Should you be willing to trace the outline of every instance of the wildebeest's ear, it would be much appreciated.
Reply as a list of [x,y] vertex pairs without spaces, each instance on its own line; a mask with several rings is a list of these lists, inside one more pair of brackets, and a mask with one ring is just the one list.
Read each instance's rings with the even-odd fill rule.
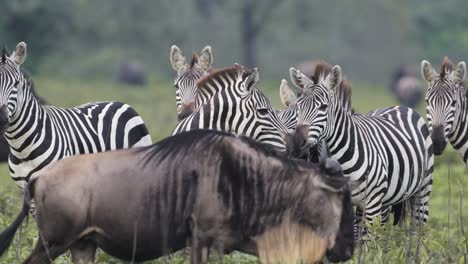
[[466,65],[464,61],[463,61],[459,63],[458,64],[455,69],[450,75],[450,78],[454,83],[459,84],[463,82],[465,78],[466,74]]
[[27,46],[25,42],[21,42],[19,43],[18,43],[15,49],[15,50],[10,57],[10,59],[14,61],[18,66],[24,63],[26,59],[27,55]]
[[431,82],[436,79],[437,75],[437,74],[431,63],[426,60],[423,60],[421,63],[421,74],[424,79],[429,82]]
[[292,82],[295,86],[301,90],[302,90],[312,85],[312,81],[305,75],[298,70],[293,67],[291,67],[290,70],[290,78]]
[[342,73],[341,68],[339,65],[335,65],[332,69],[331,71],[325,79],[324,81],[324,85],[331,91],[334,91],[338,86],[341,82],[342,78]]
[[283,79],[280,86],[280,98],[282,103],[287,107],[292,103],[296,102],[297,101],[297,97],[296,96],[289,86],[287,81],[284,79]]
[[202,69],[206,71],[207,70],[210,68],[213,62],[213,58],[212,49],[210,46],[206,46],[200,53],[199,60],[199,64]]
[[170,60],[171,64],[174,69],[174,70],[178,71],[184,66],[185,62],[185,57],[183,57],[182,52],[179,47],[175,46],[177,45],[172,45],[170,53]]

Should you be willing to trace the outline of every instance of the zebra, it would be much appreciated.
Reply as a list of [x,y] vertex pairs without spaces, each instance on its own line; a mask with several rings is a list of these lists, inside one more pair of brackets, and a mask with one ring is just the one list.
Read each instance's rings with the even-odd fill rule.
[[173,68],[177,73],[177,77],[175,80],[174,85],[176,88],[176,103],[178,114],[178,120],[180,121],[188,116],[196,109],[197,105],[195,104],[196,90],[196,82],[211,70],[211,66],[213,61],[213,56],[211,46],[205,46],[200,53],[200,57],[193,53],[189,64],[185,64],[185,58],[182,54],[182,51],[176,45],[172,45],[170,53],[170,61]]
[[[200,100],[199,107],[189,116],[181,121],[174,130],[172,134],[176,134],[186,131],[197,129],[210,129],[230,132],[237,135],[243,135],[263,143],[270,145],[284,152],[285,146],[284,138],[288,134],[288,130],[280,119],[275,111],[272,107],[267,97],[259,90],[255,86],[259,80],[259,75],[257,67],[251,70],[236,64],[232,67],[221,69],[213,72],[198,81],[197,86],[197,100]],[[201,104],[204,100],[205,104]]]
[[20,188],[24,188],[31,175],[52,162],[69,156],[87,153],[92,153],[115,149],[149,145],[153,142],[141,117],[129,105],[118,102],[97,102],[66,109],[48,105],[42,105],[33,93],[30,79],[20,70],[20,65],[26,61],[27,47],[25,43],[21,41],[16,47],[15,51],[9,56],[4,48],[0,63],[0,130],[6,138],[10,149],[9,162],[10,175]]
[[447,144],[447,139],[458,152],[467,166],[468,164],[468,102],[464,87],[464,81],[466,73],[466,65],[464,61],[458,63],[456,67],[446,56],[441,65],[440,74],[437,74],[431,64],[426,60],[421,61],[421,73],[423,77],[428,83],[428,89],[426,94],[427,110],[427,120],[432,139],[434,143],[434,151],[435,155],[441,155]]
[[428,218],[429,210],[429,198],[432,188],[432,182],[434,155],[429,130],[423,118],[410,108],[399,106],[379,109],[365,115],[358,114],[351,111],[351,87],[347,81],[343,80],[340,66],[331,66],[325,62],[317,66],[312,80],[294,68],[290,69],[291,80],[299,88],[303,90],[303,95],[297,99],[296,105],[298,113],[297,124],[294,134],[294,150],[299,153],[303,152],[323,139],[331,152],[331,157],[339,161],[342,166],[344,174],[354,183],[353,194],[353,202],[357,208],[357,222],[365,215],[365,220],[371,223],[374,217],[381,216],[384,222],[387,218],[392,205],[401,207],[402,203],[408,201],[411,211],[412,219],[426,223]]

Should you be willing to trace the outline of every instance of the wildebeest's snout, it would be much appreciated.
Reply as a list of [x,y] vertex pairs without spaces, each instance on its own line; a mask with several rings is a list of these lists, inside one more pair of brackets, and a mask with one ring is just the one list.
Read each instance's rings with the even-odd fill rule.
[[431,137],[433,142],[434,150],[434,154],[437,155],[441,155],[447,145],[447,140],[445,136],[444,127],[441,125],[437,125],[439,126],[435,126],[432,128]]
[[193,102],[186,104],[187,103],[182,103],[181,106],[180,110],[181,110],[179,114],[178,115],[178,120],[180,121],[184,119],[194,112],[195,108],[195,106],[194,102]]
[[286,150],[289,155],[296,157],[303,155],[306,150],[308,139],[309,127],[304,125],[303,125],[296,127],[296,128],[293,134],[288,134],[286,137]]
[[0,132],[2,133],[7,129],[9,125],[9,121],[7,105],[2,105],[0,108]]

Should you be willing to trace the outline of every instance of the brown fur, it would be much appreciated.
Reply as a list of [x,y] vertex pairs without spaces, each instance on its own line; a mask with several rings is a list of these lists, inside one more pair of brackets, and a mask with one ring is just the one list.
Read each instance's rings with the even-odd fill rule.
[[225,74],[233,76],[240,70],[244,68],[243,67],[238,65],[235,65],[235,66],[223,68],[215,70],[213,70],[201,78],[197,81],[197,88],[201,89],[210,79],[215,78],[221,75],[225,75]]
[[2,53],[2,55],[1,62],[4,63],[6,62],[6,56],[8,56],[8,52],[6,48],[4,46]]
[[[336,89],[335,93],[338,99],[341,100],[343,106],[346,110],[351,111],[351,97],[352,95],[351,84],[344,75],[340,84]],[[333,66],[325,61],[322,60],[316,65],[313,76],[311,76],[311,80],[316,84],[320,81],[320,76],[327,76],[332,70]]]
[[328,245],[328,239],[321,236],[308,227],[294,222],[287,218],[279,225],[268,229],[261,235],[256,238],[259,256],[262,263],[269,263],[273,264],[282,263],[288,264],[303,263],[315,263],[321,260],[325,255],[327,247],[331,246],[333,245]]
[[198,55],[194,52],[192,52],[192,57],[190,63],[190,68],[193,68],[198,62]]
[[440,78],[445,78],[449,75],[446,75],[452,72],[454,68],[454,64],[451,61],[447,56],[445,56],[441,65],[440,72]]
[[320,81],[320,77],[328,75],[331,71],[333,67],[332,65],[323,60],[320,60],[315,67],[315,69],[313,75],[311,76],[311,80],[316,84]]

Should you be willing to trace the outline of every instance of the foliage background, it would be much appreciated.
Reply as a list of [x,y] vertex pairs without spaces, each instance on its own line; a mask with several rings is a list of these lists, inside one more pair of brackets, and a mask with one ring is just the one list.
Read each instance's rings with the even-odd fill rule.
[[[191,51],[198,51],[206,45],[212,45],[216,67],[230,66],[235,62],[258,66],[261,74],[260,89],[265,92],[276,107],[280,108],[278,89],[280,80],[288,77],[288,68],[309,60],[326,59],[341,66],[353,84],[353,107],[360,113],[380,107],[397,104],[388,89],[393,70],[400,65],[409,64],[417,68],[422,59],[428,59],[437,66],[444,55],[448,55],[455,61],[465,60],[468,56],[468,2],[461,0],[431,1],[409,0],[332,0],[326,1],[310,0],[244,0],[234,1],[212,0],[165,0],[155,1],[133,0],[46,0],[0,0],[2,11],[0,18],[0,42],[12,50],[20,40],[28,43],[28,57],[25,67],[31,72],[39,94],[55,105],[69,107],[91,101],[117,100],[129,103],[143,116],[155,141],[168,136],[176,124],[175,92],[172,83],[175,74],[169,64],[169,49],[172,44],[178,44],[188,58]],[[442,157],[437,157],[429,223],[423,237],[410,226],[400,228],[387,225],[370,227],[373,235],[368,242],[357,249],[352,263],[467,263],[468,236],[465,231],[468,220],[467,170],[455,152],[449,147]],[[20,208],[21,194],[11,179],[6,165],[0,165],[0,230],[9,224]],[[31,220],[0,263],[19,263],[26,258],[37,239],[35,223]],[[149,76],[147,85],[136,87],[118,84],[115,80],[116,72],[120,64],[127,61],[137,61],[143,63]],[[225,258],[229,263],[256,262],[255,258],[240,254],[235,254]],[[185,253],[178,253],[174,256],[157,261],[161,263],[186,263]],[[121,263],[101,253],[98,258],[99,263]],[[70,263],[68,256],[64,256],[55,263]],[[424,106],[419,104],[418,111],[424,114]]]

